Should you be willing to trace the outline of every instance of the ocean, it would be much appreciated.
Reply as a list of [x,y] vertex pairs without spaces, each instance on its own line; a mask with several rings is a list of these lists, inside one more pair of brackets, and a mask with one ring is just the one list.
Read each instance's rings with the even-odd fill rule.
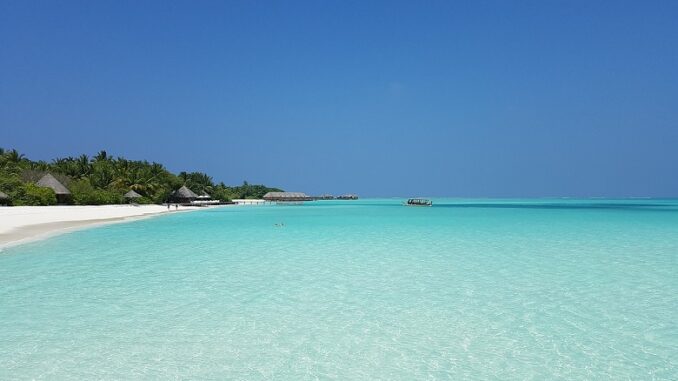
[[215,208],[81,230],[0,251],[0,380],[164,379],[275,380],[678,380],[678,200],[632,199],[567,199],[509,200],[434,199],[433,207],[402,207],[402,199],[367,199],[354,201],[318,201],[299,206],[259,206]]

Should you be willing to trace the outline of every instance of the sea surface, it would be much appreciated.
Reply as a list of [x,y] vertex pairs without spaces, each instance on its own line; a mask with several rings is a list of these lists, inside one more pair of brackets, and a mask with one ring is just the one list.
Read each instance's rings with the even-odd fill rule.
[[150,380],[154,379],[253,380],[678,380],[678,200],[633,199],[629,200],[575,199],[499,200],[434,199],[434,207],[402,207],[402,199],[348,201],[319,201],[300,206],[264,206],[228,207],[172,215],[78,231],[0,251],[0,380]]

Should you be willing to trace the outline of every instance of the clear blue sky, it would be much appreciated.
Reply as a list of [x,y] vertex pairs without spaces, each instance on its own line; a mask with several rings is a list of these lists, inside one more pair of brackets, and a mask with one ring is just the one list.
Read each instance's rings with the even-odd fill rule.
[[418,195],[443,196],[678,196],[678,1],[509,1],[469,2],[283,1],[159,1],[4,1],[0,2],[0,147],[16,148],[35,160],[107,150],[110,154],[165,163],[171,171],[203,171],[228,184],[261,183],[307,193],[355,192],[365,196]]

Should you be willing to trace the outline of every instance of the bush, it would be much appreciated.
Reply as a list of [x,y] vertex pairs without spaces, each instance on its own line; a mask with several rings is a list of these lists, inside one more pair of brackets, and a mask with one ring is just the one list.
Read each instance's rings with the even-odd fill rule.
[[12,197],[15,193],[19,192],[19,189],[23,186],[23,182],[20,179],[19,175],[8,173],[5,171],[0,170],[0,191],[4,192]]
[[214,189],[211,195],[214,200],[218,200],[226,202],[228,202],[232,200],[233,196],[232,194],[223,188],[219,187],[215,189]]
[[137,201],[138,203],[157,204],[161,204],[165,202],[169,199],[172,190],[165,188],[160,188],[153,193],[147,195],[147,196],[143,197],[144,201]]
[[12,198],[12,203],[15,205],[38,205],[42,206],[49,205],[55,205],[57,202],[56,196],[53,190],[49,188],[41,187],[31,183],[26,183],[21,186],[14,192],[10,195]]
[[118,192],[106,190],[96,189],[86,180],[72,181],[70,187],[74,203],[78,205],[94,205],[115,204],[119,204],[123,202],[123,197]]
[[139,197],[141,198],[129,199],[124,199],[125,203],[138,204],[142,205],[151,204],[155,204],[152,199],[151,199],[147,197]]

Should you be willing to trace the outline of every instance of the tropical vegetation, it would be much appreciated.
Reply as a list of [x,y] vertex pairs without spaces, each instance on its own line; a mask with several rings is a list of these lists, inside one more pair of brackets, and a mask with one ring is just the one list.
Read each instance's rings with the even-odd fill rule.
[[245,181],[241,186],[228,186],[222,182],[215,183],[212,177],[202,172],[181,172],[176,175],[167,170],[162,164],[111,156],[104,150],[91,157],[87,155],[57,158],[50,162],[30,160],[15,149],[7,150],[0,148],[0,190],[8,195],[12,205],[52,205],[56,203],[55,193],[49,188],[40,187],[35,184],[44,174],[50,173],[69,189],[72,195],[71,200],[72,204],[85,205],[116,204],[126,202],[123,195],[132,189],[144,197],[134,201],[140,203],[163,203],[170,199],[172,192],[184,185],[197,194],[207,193],[214,199],[224,201],[235,199],[260,198],[269,191],[280,191],[280,189],[267,187],[263,185],[252,185]]

